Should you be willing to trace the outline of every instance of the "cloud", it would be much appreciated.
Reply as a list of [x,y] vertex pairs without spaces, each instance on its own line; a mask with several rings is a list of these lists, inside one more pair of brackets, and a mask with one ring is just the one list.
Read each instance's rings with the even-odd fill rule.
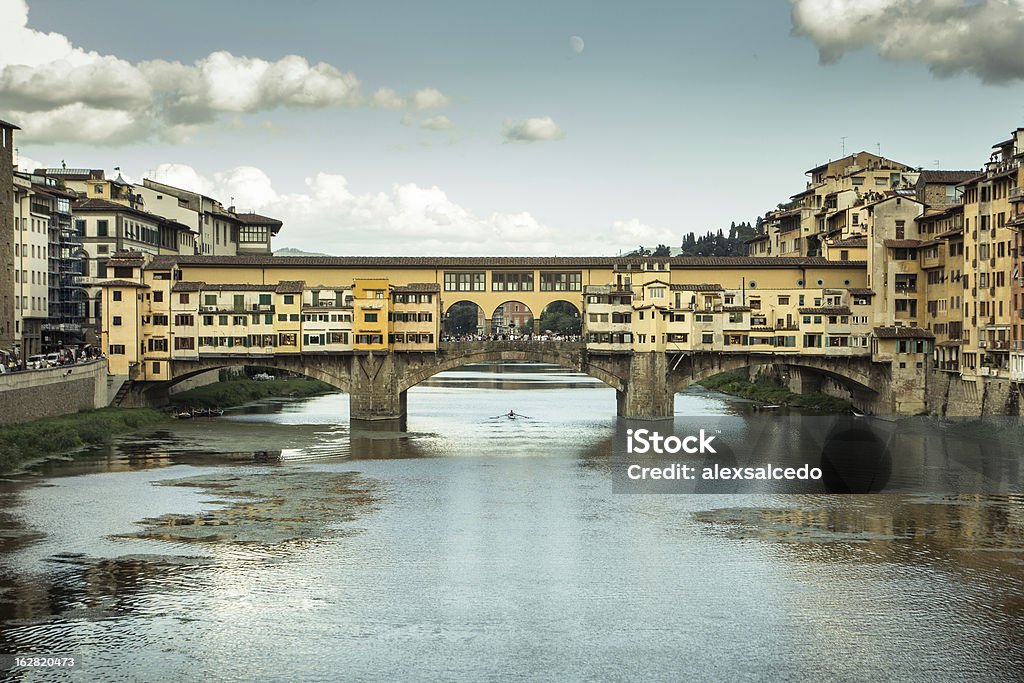
[[405,106],[405,100],[394,90],[390,88],[380,88],[375,92],[371,98],[371,105],[379,108],[392,109],[396,109]]
[[1,0],[0,5],[0,97],[4,116],[20,124],[24,141],[41,143],[70,142],[125,144],[157,136],[171,142],[183,142],[203,126],[227,114],[249,114],[282,108],[315,109],[368,106],[387,109],[413,105],[418,110],[446,106],[451,98],[434,88],[420,89],[407,99],[389,88],[380,88],[367,98],[362,94],[358,77],[324,62],[311,64],[303,57],[291,54],[274,61],[217,51],[188,65],[176,61],[152,60],[135,63],[75,47],[63,34],[39,32],[28,27],[28,8],[25,0]]
[[449,130],[454,128],[455,126],[453,122],[449,120],[447,116],[440,115],[423,120],[420,124],[421,128],[438,131]]
[[252,210],[282,219],[285,225],[277,244],[313,251],[345,255],[486,254],[552,254],[566,251],[566,244],[579,246],[580,240],[562,237],[555,229],[540,222],[529,212],[479,214],[453,200],[437,186],[425,187],[412,183],[397,183],[383,191],[354,193],[344,175],[322,172],[305,179],[305,190],[295,193],[280,193],[263,170],[249,166],[240,166],[206,176],[184,164],[161,164],[151,173],[153,179],[214,197],[226,203],[234,196],[234,204],[242,211]]
[[654,247],[660,244],[674,245],[679,242],[679,237],[667,229],[661,229],[642,223],[637,217],[626,221],[615,221],[612,225],[610,237],[613,244],[621,248],[628,248],[633,249],[641,245],[648,247]]
[[564,132],[550,116],[529,118],[514,124],[508,124],[504,127],[503,134],[507,142],[520,142],[529,143],[533,142],[557,140],[564,137]]
[[792,5],[792,25],[795,33],[809,37],[817,46],[822,63],[834,63],[846,53],[873,46],[883,58],[895,61],[912,61],[926,64],[934,75],[945,77],[967,72],[987,83],[1002,83],[1024,78],[1024,3],[1020,0],[977,0],[971,3],[960,0],[790,0]]
[[413,95],[412,100],[413,106],[418,110],[438,109],[448,106],[451,102],[451,98],[435,88],[424,88],[416,91]]

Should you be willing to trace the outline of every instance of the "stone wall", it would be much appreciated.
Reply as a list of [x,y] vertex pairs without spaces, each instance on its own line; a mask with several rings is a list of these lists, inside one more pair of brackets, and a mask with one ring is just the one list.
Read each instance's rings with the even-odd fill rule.
[[965,379],[956,374],[934,369],[930,370],[927,398],[929,414],[944,416],[1022,416],[1019,389],[1007,379],[979,377],[975,379]]
[[0,424],[13,424],[45,417],[50,417],[105,407],[108,403],[107,378],[107,364],[105,359],[69,366],[0,375]]

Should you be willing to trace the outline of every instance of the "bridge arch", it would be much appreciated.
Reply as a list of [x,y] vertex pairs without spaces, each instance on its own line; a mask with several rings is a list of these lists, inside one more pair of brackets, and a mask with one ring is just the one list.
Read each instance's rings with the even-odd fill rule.
[[518,300],[508,300],[498,305],[491,314],[491,333],[496,334],[519,334],[523,332],[532,333],[536,316],[528,305]]
[[447,306],[443,314],[442,325],[444,333],[450,335],[480,334],[484,332],[485,320],[485,312],[479,304],[469,299],[460,299]]
[[577,348],[569,349],[558,343],[535,343],[529,344],[484,342],[479,343],[452,344],[453,348],[416,367],[407,367],[401,375],[398,388],[403,392],[439,373],[473,363],[516,361],[527,361],[551,364],[588,375],[619,391],[625,391],[628,383],[628,359],[624,364],[611,361],[590,360]]
[[692,361],[690,365],[672,372],[670,378],[673,393],[677,393],[690,385],[717,374],[741,369],[772,365],[800,373],[809,372],[838,383],[853,395],[875,397],[880,394],[874,387],[878,385],[877,379],[873,379],[871,369],[861,358],[823,358],[796,356],[782,356],[770,354],[719,354],[710,357]]
[[196,361],[173,361],[171,368],[172,379],[161,384],[166,390],[188,379],[209,371],[245,367],[278,370],[301,375],[323,382],[342,392],[349,393],[351,386],[348,360],[344,357],[336,356],[318,357],[278,357],[265,359],[243,358],[209,358]]

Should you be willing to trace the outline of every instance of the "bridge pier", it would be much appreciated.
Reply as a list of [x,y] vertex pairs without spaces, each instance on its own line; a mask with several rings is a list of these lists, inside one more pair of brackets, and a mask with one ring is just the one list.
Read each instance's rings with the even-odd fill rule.
[[668,357],[666,353],[650,352],[635,352],[631,355],[628,380],[625,389],[617,391],[617,412],[619,416],[638,419],[656,419],[671,418],[674,413],[674,394],[669,378]]
[[[350,384],[350,422],[355,423],[388,423],[397,426],[404,422],[407,408],[407,392],[401,389],[394,354],[376,354],[372,353],[355,355],[351,359]],[[378,424],[375,428],[383,426]]]

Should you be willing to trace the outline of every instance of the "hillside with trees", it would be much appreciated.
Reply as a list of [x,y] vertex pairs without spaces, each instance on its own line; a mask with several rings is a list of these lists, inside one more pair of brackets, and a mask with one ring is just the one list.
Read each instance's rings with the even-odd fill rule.
[[[737,256],[746,255],[746,248],[745,241],[753,237],[760,231],[761,219],[757,218],[755,226],[748,222],[732,222],[727,233],[721,227],[716,231],[711,231],[699,236],[692,231],[684,237],[680,246],[682,256]],[[673,251],[668,245],[660,244],[656,248],[651,249],[641,246],[625,256],[632,256],[656,257],[673,255]]]

